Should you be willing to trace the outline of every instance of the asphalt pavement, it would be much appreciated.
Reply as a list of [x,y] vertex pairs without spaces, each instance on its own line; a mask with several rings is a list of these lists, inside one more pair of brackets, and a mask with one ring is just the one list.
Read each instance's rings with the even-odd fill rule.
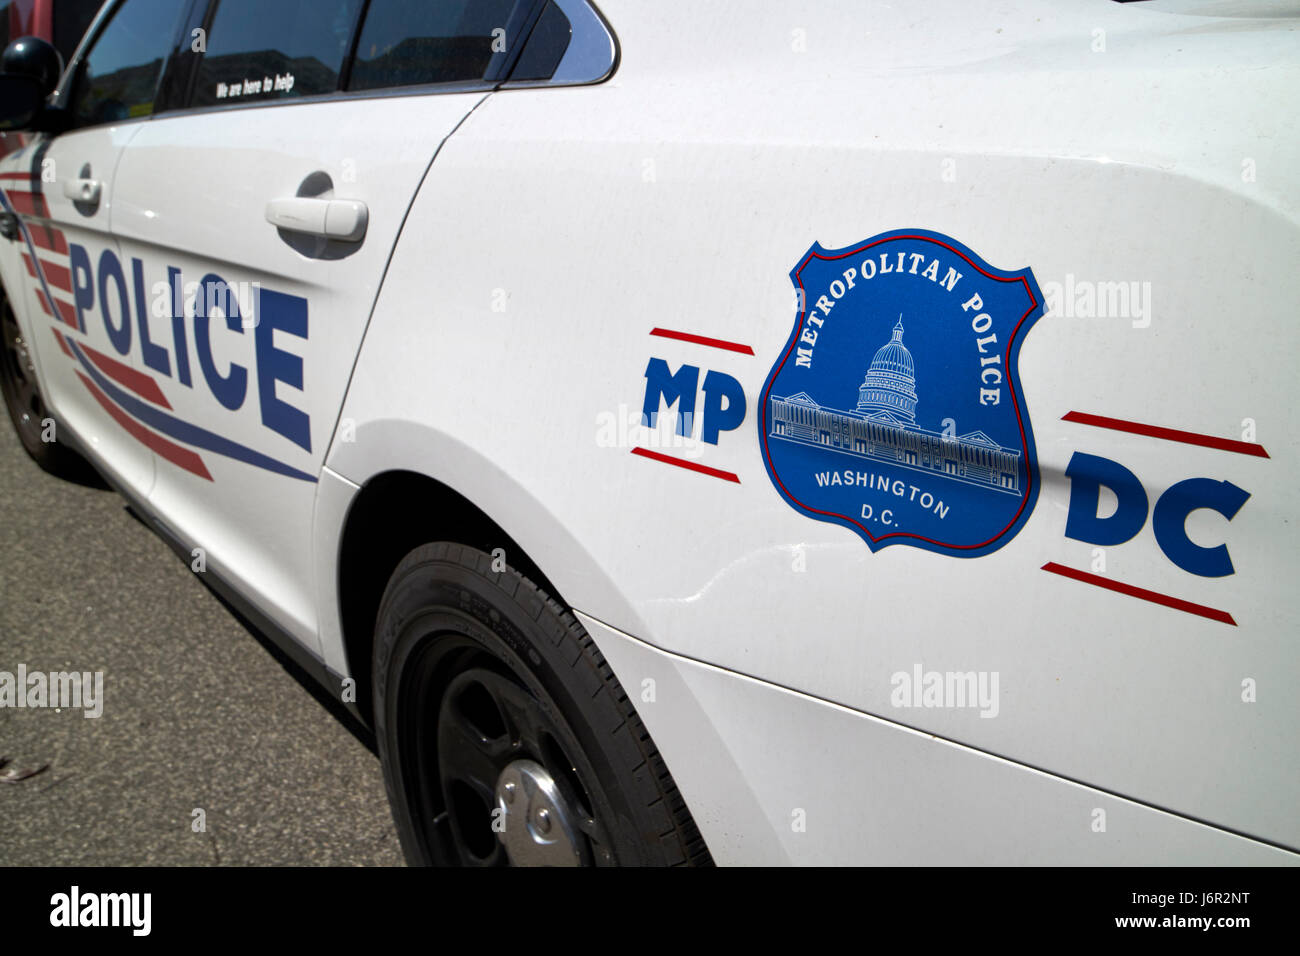
[[372,742],[332,710],[282,656],[273,652],[105,487],[54,479],[30,462],[0,410],[0,674],[71,671],[103,673],[102,716],[88,719],[83,710],[4,706],[0,694],[0,865],[393,865],[403,863]]

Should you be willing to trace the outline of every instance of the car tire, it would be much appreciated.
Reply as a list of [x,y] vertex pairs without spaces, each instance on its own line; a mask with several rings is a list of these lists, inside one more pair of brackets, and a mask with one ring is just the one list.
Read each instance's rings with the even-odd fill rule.
[[[45,471],[62,478],[82,480],[90,468],[83,458],[65,445],[44,439],[48,424],[54,420],[46,405],[37,380],[30,348],[4,289],[0,286],[0,394],[16,433],[27,454]],[[56,423],[54,433],[56,440],[58,432]]]
[[710,865],[712,860],[662,758],[609,666],[575,617],[500,559],[461,544],[442,542],[420,546],[405,557],[391,576],[377,615],[373,667],[376,738],[398,833],[408,862],[418,865]]

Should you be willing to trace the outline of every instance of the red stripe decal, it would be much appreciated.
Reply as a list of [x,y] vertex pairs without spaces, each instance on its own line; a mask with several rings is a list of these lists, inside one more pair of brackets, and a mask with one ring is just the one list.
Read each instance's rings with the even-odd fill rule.
[[75,357],[62,333],[56,328],[51,329],[64,353],[70,357]]
[[[70,305],[60,300],[55,300],[55,304],[58,308],[61,318],[65,323],[73,328],[78,328],[75,313],[75,309]],[[37,290],[36,295],[39,303],[44,311],[53,317],[50,304],[43,291]]]
[[0,180],[9,180],[33,182],[37,177],[30,173],[14,172],[5,172],[0,174]]
[[77,375],[103,408],[131,435],[166,460],[189,472],[209,481],[213,480],[202,459],[194,452],[175,444],[141,425],[119,408],[87,377],[78,370]]
[[[40,259],[41,270],[48,282],[54,287],[66,292],[72,292],[70,272],[68,268]],[[31,256],[26,252],[22,252],[22,259],[28,272],[34,279],[38,276]]]
[[733,473],[713,468],[638,447],[631,449],[633,454],[707,475],[736,483],[740,483],[739,477]]
[[95,365],[107,376],[148,401],[167,409],[172,408],[155,380],[133,368],[95,350],[82,342],[78,343]]
[[1064,421],[1121,431],[1140,435],[1265,458],[1270,457],[1261,445],[1247,442],[1220,438],[1184,431],[1073,411],[1063,416]]
[[77,318],[75,309],[72,305],[61,300],[56,299],[55,304],[64,322],[71,327],[79,330],[80,328]]
[[42,217],[48,216],[48,212],[43,194],[10,189],[6,191],[9,199],[16,212],[23,215],[37,216]]
[[736,352],[753,356],[755,351],[749,346],[724,340],[682,332],[664,329],[655,327],[650,333],[652,335]]
[[1067,567],[1050,561],[1042,569],[1068,578],[1100,587],[1157,604],[1234,626],[1236,622],[1228,612],[1189,602],[1153,591],[1126,584],[1097,575]]
[[29,224],[29,232],[34,244],[38,247],[65,255],[69,254],[69,248],[62,232],[47,225],[37,224]]
[[66,292],[72,292],[70,271],[66,267],[41,259],[40,263],[42,271],[50,285]]

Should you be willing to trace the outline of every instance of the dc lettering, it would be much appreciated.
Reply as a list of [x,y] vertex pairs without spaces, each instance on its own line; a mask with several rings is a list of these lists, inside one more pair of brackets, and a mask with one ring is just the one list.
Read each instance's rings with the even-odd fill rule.
[[[700,367],[684,364],[672,372],[666,361],[660,358],[651,358],[645,372],[646,384],[642,421],[648,427],[655,428],[661,407],[677,407],[676,434],[686,437],[693,436],[700,388]],[[700,440],[717,445],[720,433],[738,428],[744,421],[747,407],[743,387],[733,376],[709,369],[703,379],[703,407],[701,413]]]
[[[1119,545],[1135,537],[1145,525],[1148,515],[1149,499],[1143,484],[1133,472],[1116,461],[1076,451],[1065,472],[1071,483],[1065,537],[1100,546]],[[1234,574],[1234,569],[1226,544],[1204,548],[1192,542],[1186,534],[1185,523],[1190,513],[1201,508],[1211,510],[1231,521],[1249,497],[1249,493],[1230,482],[1195,476],[1174,484],[1161,495],[1150,512],[1153,531],[1158,545],[1167,558],[1184,571],[1204,577],[1220,577]],[[1099,517],[1100,489],[1104,485],[1115,495],[1118,503],[1114,513],[1104,518]]]

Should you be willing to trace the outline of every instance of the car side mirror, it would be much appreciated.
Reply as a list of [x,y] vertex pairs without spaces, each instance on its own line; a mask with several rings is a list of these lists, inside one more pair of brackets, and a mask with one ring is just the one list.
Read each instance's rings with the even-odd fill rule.
[[50,43],[38,37],[26,36],[14,40],[5,49],[0,59],[0,72],[7,74],[18,74],[32,77],[37,81],[42,100],[55,90],[63,70],[62,57]]
[[45,100],[57,87],[63,68],[62,58],[53,46],[41,38],[28,36],[12,41],[0,56],[0,131],[15,130],[30,130],[35,131],[61,128],[63,116],[55,115],[61,111],[45,110]]

